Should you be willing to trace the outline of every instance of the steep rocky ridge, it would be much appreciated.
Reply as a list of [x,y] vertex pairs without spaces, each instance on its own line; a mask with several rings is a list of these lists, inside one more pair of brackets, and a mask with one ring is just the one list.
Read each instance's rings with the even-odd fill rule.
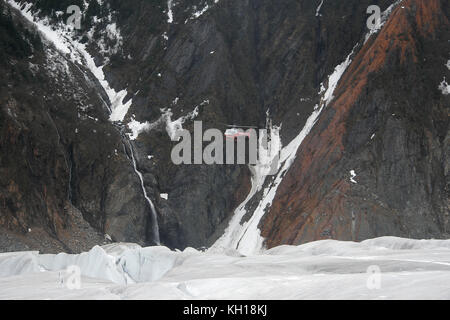
[[[16,239],[30,248],[54,252],[64,250],[78,252],[105,241],[104,235],[106,231],[113,233],[116,241],[134,241],[142,244],[147,243],[147,230],[148,216],[138,180],[130,165],[129,150],[125,150],[120,133],[108,120],[108,110],[98,84],[88,72],[75,65],[38,34],[36,30],[15,11],[2,6],[2,18],[17,35],[10,41],[23,41],[27,51],[25,56],[12,52],[2,61],[1,112],[1,190],[0,194],[1,212],[1,225],[12,234],[2,236]],[[33,38],[33,42],[27,41],[26,35]],[[28,237],[34,241],[22,240]],[[39,236],[33,236],[39,230]]]
[[[283,182],[271,209],[261,226],[269,247],[286,243],[293,244],[322,239],[360,240],[387,235],[394,235],[414,238],[449,237],[448,178],[448,117],[449,97],[438,90],[439,84],[444,76],[449,76],[449,71],[445,66],[448,60],[449,45],[447,40],[449,36],[448,3],[444,1],[411,1],[404,1],[397,7],[380,33],[369,40],[359,51],[340,82],[335,95],[335,99],[324,113],[315,128],[298,151],[297,160]],[[352,169],[357,177],[351,177]]]

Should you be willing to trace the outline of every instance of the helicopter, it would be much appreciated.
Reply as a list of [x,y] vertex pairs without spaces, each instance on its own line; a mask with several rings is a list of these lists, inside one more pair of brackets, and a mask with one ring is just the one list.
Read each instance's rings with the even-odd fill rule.
[[246,137],[250,137],[252,132],[248,130],[244,132],[243,129],[252,129],[256,130],[259,129],[255,126],[246,126],[234,125],[230,125],[224,124],[228,129],[226,130],[224,136],[225,134],[226,139],[230,139],[233,140],[243,136]]

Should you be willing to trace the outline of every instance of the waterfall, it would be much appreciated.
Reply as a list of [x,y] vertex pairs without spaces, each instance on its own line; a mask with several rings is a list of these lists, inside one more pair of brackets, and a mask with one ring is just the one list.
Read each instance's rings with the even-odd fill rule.
[[138,170],[137,165],[136,159],[134,154],[134,150],[130,141],[128,139],[127,141],[130,149],[132,164],[133,162],[133,167],[135,172],[139,178],[140,181],[143,194],[150,207],[152,215],[151,214],[151,219],[153,230],[153,238],[157,245],[160,245],[160,239],[158,222],[156,209],[152,201],[149,197],[145,188],[144,181],[142,173]]
[[72,204],[72,165],[69,165],[69,163],[67,159],[66,152],[62,144],[62,140],[57,126],[50,114],[49,111],[46,111],[47,115],[55,129],[57,136],[57,144],[60,148],[62,152],[68,172],[69,173],[68,190],[67,200]]

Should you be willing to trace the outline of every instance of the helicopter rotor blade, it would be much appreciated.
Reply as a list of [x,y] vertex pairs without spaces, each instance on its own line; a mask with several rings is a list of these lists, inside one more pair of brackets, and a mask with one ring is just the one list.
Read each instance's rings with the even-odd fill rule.
[[257,127],[255,126],[247,126],[235,125],[231,125],[225,124],[225,126],[232,128],[250,128],[257,129]]

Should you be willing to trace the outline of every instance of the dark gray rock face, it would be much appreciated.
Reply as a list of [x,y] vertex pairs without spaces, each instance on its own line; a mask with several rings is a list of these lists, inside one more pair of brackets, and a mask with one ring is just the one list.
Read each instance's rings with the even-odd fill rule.
[[[317,102],[321,82],[350,51],[365,31],[365,3],[352,2],[349,6],[336,3],[326,5],[330,14],[325,20],[315,17],[317,6],[313,1],[286,1],[282,3],[271,1],[222,1],[197,19],[192,19],[192,2],[174,2],[174,23],[168,24],[165,18],[152,20],[151,30],[133,22],[156,16],[158,9],[142,2],[139,6],[146,9],[133,12],[121,22],[124,40],[124,56],[131,55],[132,59],[110,64],[111,80],[126,84],[137,93],[128,116],[135,115],[139,122],[155,122],[161,115],[160,108],[171,108],[174,120],[186,114],[205,101],[210,102],[201,107],[198,119],[203,121],[205,128],[213,127],[225,130],[224,124],[254,125],[263,128],[268,109],[275,118],[275,123],[283,123],[282,137],[285,144],[298,134]],[[217,231],[223,229],[234,209],[245,197],[242,186],[249,188],[248,171],[238,168],[174,166],[169,158],[172,145],[163,127],[160,133],[153,131],[141,134],[136,145],[139,153],[155,155],[153,163],[142,157],[140,163],[143,171],[154,177],[158,185],[149,186],[148,190],[158,202],[161,236],[164,243],[172,247],[201,246],[209,244],[220,235]],[[158,201],[159,193],[168,193],[170,199]],[[379,4],[386,8],[390,1],[385,1]],[[192,124],[186,123],[185,127],[192,130]]]
[[[156,123],[167,109],[171,109],[173,121],[188,114],[198,107],[197,120],[202,120],[204,128],[226,129],[227,124],[264,127],[268,109],[276,124],[282,124],[282,141],[286,146],[300,131],[320,100],[320,85],[355,47],[354,61],[336,90],[335,98],[300,149],[296,162],[288,173],[271,208],[260,226],[269,246],[328,238],[360,240],[378,235],[394,235],[416,237],[439,237],[448,234],[448,97],[436,90],[444,75],[450,78],[444,66],[448,55],[448,2],[431,0],[429,17],[422,0],[406,0],[410,21],[421,12],[431,26],[440,26],[430,31],[418,22],[395,27],[367,44],[362,45],[366,28],[366,9],[374,0],[325,1],[318,13],[319,0],[220,0],[217,4],[212,0],[172,1],[173,22],[168,22],[168,1],[109,0],[100,5],[94,0],[85,9],[82,0],[77,3],[83,10],[82,29],[73,36],[88,44],[88,50],[104,68],[108,82],[117,90],[126,89],[133,103],[123,123],[112,124],[108,119],[107,97],[100,85],[89,72],[76,66],[45,43],[34,47],[34,59],[2,50],[9,60],[1,66],[5,73],[0,90],[1,107],[0,224],[22,243],[27,246],[27,230],[41,228],[53,242],[44,248],[81,250],[63,235],[75,237],[75,225],[64,208],[71,207],[79,211],[89,226],[88,244],[103,241],[103,234],[109,234],[113,240],[154,244],[151,211],[142,191],[141,182],[133,169],[131,151],[143,176],[146,192],[156,206],[161,242],[172,248],[208,246],[220,236],[237,206],[245,199],[250,189],[250,174],[246,166],[173,165],[170,156],[174,143],[169,139],[164,122],[139,135],[130,148],[126,137],[128,121]],[[55,24],[68,17],[54,14],[67,8],[66,1],[27,1]],[[117,41],[105,35],[107,24],[115,22],[122,38],[117,50],[102,50],[115,47]],[[349,170],[356,171],[358,184],[349,183]],[[384,11],[393,1],[388,0],[375,1]],[[182,126],[192,132],[193,124],[190,118]],[[352,230],[352,211],[356,218],[358,231]],[[253,207],[261,199],[259,193],[248,206]],[[24,32],[17,22],[21,17],[15,17],[18,33]],[[88,30],[94,30],[92,39],[87,38]],[[196,17],[208,4],[209,10]],[[61,71],[65,64],[71,72]],[[383,65],[376,59],[383,55]]]

